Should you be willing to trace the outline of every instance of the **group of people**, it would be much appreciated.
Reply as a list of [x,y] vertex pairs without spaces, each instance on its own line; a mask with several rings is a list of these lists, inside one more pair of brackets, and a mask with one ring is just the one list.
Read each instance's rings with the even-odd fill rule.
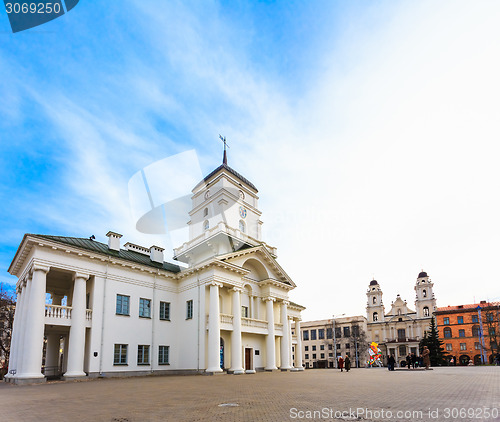
[[345,366],[346,372],[348,372],[351,368],[351,364],[349,356],[346,356],[344,360],[342,357],[341,355],[338,359],[338,367],[342,373]]
[[[406,356],[405,364],[407,365],[408,369],[425,366],[425,369],[429,369],[430,365],[430,352],[427,346],[425,346],[420,357],[416,356],[415,353],[411,353]],[[387,365],[388,363],[388,370],[393,371],[395,367],[396,361],[393,355],[389,355]]]

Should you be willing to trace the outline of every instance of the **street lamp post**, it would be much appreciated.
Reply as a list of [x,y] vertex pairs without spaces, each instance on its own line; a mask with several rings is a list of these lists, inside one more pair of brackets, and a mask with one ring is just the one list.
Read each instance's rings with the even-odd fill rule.
[[[336,341],[335,322],[335,315],[332,315],[332,325],[334,345],[334,359],[335,363],[334,366],[337,370],[338,366],[337,354],[336,349],[337,351],[336,345]],[[346,313],[339,315],[336,316],[338,317],[346,315],[344,314]]]

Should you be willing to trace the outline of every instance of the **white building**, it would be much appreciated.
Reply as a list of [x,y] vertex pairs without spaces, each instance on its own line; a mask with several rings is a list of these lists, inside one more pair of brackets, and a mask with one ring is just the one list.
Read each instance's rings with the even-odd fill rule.
[[407,303],[398,294],[395,301],[391,303],[391,310],[386,314],[382,298],[383,293],[377,281],[371,280],[367,292],[367,328],[369,341],[378,343],[383,355],[384,363],[387,363],[388,354],[393,356],[400,365],[409,353],[419,354],[419,343],[425,332],[429,328],[433,312],[437,310],[435,297],[433,291],[433,284],[426,272],[422,271],[418,275],[414,289],[416,294],[414,303],[415,310],[410,309]]
[[[47,376],[62,373],[66,379],[85,377],[112,376],[173,372],[178,373],[252,373],[258,370],[302,370],[300,312],[305,308],[289,301],[288,293],[296,286],[276,260],[276,249],[261,241],[261,224],[257,190],[254,185],[229,167],[224,155],[224,163],[210,174],[193,189],[189,241],[175,250],[175,259],[189,265],[186,269],[163,261],[163,248],[155,246],[148,248],[128,243],[121,247],[121,234],[109,232],[107,245],[91,239],[25,234],[8,271],[18,277],[17,288],[18,300],[15,317],[8,380],[15,383],[43,382]],[[50,294],[52,304],[46,304],[46,293]]]

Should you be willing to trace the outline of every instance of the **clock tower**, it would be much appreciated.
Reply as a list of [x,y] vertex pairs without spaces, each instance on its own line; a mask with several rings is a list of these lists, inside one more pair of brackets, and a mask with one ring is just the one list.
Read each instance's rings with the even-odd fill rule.
[[[250,181],[228,166],[226,151],[224,151],[223,163],[196,185],[192,191],[192,208],[189,214],[189,240],[180,247],[174,250],[175,259],[193,265],[215,256],[235,251],[242,248],[256,246],[262,244],[261,235],[261,213],[258,208],[258,190]],[[275,248],[268,247],[269,251],[275,255]]]

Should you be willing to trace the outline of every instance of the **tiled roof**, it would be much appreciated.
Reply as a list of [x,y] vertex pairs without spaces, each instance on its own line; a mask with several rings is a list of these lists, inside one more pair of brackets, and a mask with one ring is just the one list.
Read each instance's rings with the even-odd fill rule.
[[87,250],[122,259],[157,268],[176,273],[181,271],[179,266],[164,261],[163,264],[151,261],[149,256],[141,254],[136,252],[123,249],[119,251],[110,250],[106,244],[86,238],[67,237],[35,234],[30,234],[30,236],[51,240],[56,242],[73,246]]
[[258,192],[257,188],[247,179],[237,172],[231,168],[226,164],[223,164],[217,168],[204,178],[203,180],[206,181],[223,169],[227,170],[230,173],[236,177],[249,186],[257,192]]
[[443,307],[439,307],[436,312],[460,311],[463,310],[471,310],[475,309],[479,306],[482,308],[491,306],[496,307],[500,306],[500,302],[486,302],[482,303],[468,304],[460,305]]

